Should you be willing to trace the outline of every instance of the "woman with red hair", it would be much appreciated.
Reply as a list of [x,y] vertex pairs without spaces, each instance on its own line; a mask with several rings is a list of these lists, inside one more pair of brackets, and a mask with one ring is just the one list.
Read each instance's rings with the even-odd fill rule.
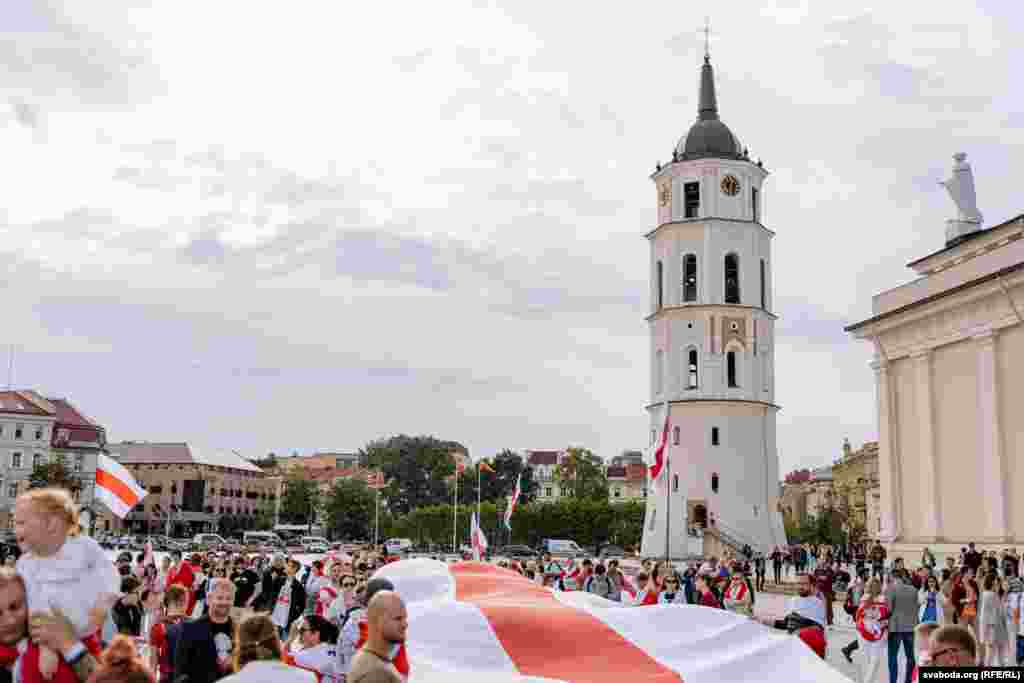
[[88,683],[156,683],[154,675],[147,667],[137,652],[134,643],[131,638],[123,635],[117,635],[112,641],[108,647],[101,655],[100,666],[89,679]]

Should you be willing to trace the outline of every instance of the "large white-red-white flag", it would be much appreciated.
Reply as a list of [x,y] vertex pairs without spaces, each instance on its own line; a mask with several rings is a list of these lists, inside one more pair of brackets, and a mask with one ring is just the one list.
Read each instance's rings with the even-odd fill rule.
[[510,570],[478,562],[446,563],[423,558],[389,563],[374,575],[391,580],[408,607],[409,623],[406,643],[412,679],[419,683],[540,683],[621,683],[634,680],[655,683],[733,683],[753,681],[772,683],[849,683],[849,679],[820,658],[797,637],[773,630],[747,617],[716,608],[692,605],[627,606],[583,591],[562,592],[550,590]]
[[652,482],[660,484],[661,476],[666,470],[668,437],[669,433],[669,409],[666,402],[663,427],[660,435],[654,447],[649,468],[649,476]]
[[99,454],[97,460],[97,468],[95,478],[95,498],[106,505],[111,511],[121,519],[125,518],[129,511],[147,495],[147,491],[137,483],[134,478],[123,465],[107,455]]

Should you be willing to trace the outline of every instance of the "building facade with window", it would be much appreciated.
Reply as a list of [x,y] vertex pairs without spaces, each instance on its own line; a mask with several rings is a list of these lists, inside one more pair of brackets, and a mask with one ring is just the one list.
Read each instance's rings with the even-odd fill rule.
[[609,491],[609,501],[614,502],[626,502],[636,500],[643,500],[647,495],[647,467],[642,463],[628,463],[614,464],[607,466],[606,473]]
[[13,508],[16,497],[28,488],[29,479],[36,464],[49,463],[51,456],[51,438],[56,420],[56,410],[51,403],[34,391],[28,390],[0,391],[0,524],[5,528],[11,528],[13,523]]
[[[652,177],[656,187],[656,225],[647,235],[650,247],[651,307],[647,319],[650,335],[651,372],[649,410],[652,445],[661,433],[666,406],[670,413],[668,453],[673,501],[648,495],[643,553],[664,553],[666,529],[685,529],[688,520],[717,520],[719,528],[751,546],[766,549],[786,542],[779,505],[774,368],[774,326],[771,243],[774,233],[765,226],[763,184],[768,174],[719,118],[711,60],[705,56],[700,76],[698,119],[673,150],[672,162],[658,166]],[[672,543],[672,553],[684,553],[684,537]],[[671,521],[666,517],[664,507],[670,507]]]
[[[259,520],[272,522],[278,503],[280,478],[270,476],[247,460],[231,452],[207,451],[182,443],[123,442],[108,445],[109,454],[121,463],[149,493],[128,515],[123,526],[132,533],[149,534],[164,534],[168,529],[173,536],[189,536],[203,532],[216,532],[224,534],[240,534],[243,529],[255,529]],[[116,526],[110,529],[98,527],[99,531],[121,531]]]
[[562,491],[556,476],[556,471],[564,452],[555,450],[526,450],[526,465],[532,468],[534,481],[538,484],[536,499],[541,502],[548,502],[556,500],[563,495]]

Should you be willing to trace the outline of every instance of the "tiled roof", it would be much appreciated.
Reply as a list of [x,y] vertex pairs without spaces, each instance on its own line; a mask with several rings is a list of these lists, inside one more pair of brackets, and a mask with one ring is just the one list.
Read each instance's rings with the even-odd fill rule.
[[123,442],[108,445],[108,451],[121,462],[125,464],[198,464],[222,467],[252,472],[263,473],[262,470],[243,458],[231,452],[193,449],[186,443]]
[[528,451],[528,464],[533,465],[554,465],[558,463],[559,451]]
[[350,478],[356,476],[364,476],[369,470],[356,467],[354,468],[342,468],[334,467],[332,468],[320,468],[308,470],[307,474],[310,479],[320,481],[332,481],[338,478]]
[[99,427],[99,425],[84,415],[66,399],[54,399],[52,398],[47,400],[55,407],[57,420],[60,423],[72,426],[78,426]]
[[26,415],[51,416],[55,413],[55,409],[33,391],[15,391],[0,391],[0,413],[10,413]]

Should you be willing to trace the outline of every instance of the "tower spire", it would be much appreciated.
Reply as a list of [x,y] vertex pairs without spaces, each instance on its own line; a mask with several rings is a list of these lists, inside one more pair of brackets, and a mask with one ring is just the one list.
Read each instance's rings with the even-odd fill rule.
[[718,115],[713,70],[710,61],[709,49],[707,41],[707,36],[710,31],[710,27],[706,25],[705,30],[705,50],[704,63],[702,67],[699,99],[698,120],[718,120]]

